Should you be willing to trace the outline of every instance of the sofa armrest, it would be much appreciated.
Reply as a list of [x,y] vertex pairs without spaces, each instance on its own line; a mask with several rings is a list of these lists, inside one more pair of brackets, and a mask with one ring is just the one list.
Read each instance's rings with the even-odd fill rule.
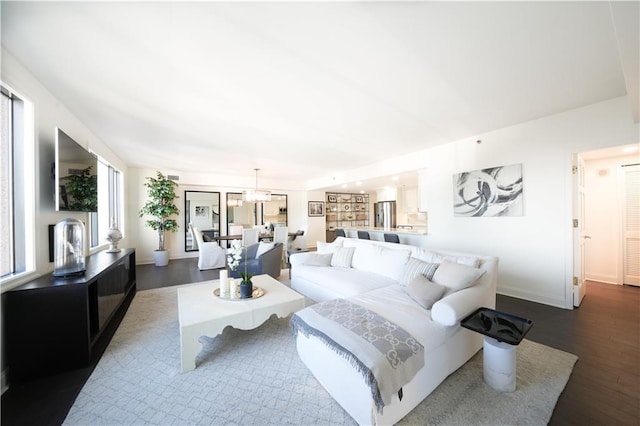
[[487,291],[484,287],[473,286],[456,292],[445,297],[435,303],[432,308],[431,313],[432,320],[440,324],[447,326],[452,326],[457,324],[466,316],[478,308],[486,305]]

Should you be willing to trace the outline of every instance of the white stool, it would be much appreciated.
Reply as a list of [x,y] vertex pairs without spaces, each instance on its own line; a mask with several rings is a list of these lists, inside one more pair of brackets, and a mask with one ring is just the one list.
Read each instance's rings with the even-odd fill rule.
[[517,346],[501,342],[489,336],[485,336],[483,347],[483,373],[484,381],[495,390],[502,392],[513,392],[516,388],[516,354]]

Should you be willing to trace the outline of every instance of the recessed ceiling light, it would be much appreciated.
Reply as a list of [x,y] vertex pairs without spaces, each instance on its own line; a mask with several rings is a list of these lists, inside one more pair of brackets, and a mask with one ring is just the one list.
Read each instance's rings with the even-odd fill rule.
[[399,177],[397,176],[393,176],[392,179],[394,181],[398,181],[399,179]]
[[357,181],[359,182],[356,182],[357,187],[358,186],[362,186],[362,182],[361,181]]
[[340,187],[344,188],[347,188],[347,184],[344,184]]
[[360,190],[360,193],[363,194],[366,192],[364,190]]
[[630,153],[638,151],[638,147],[636,146],[631,146],[627,147],[624,147],[622,151],[626,153]]

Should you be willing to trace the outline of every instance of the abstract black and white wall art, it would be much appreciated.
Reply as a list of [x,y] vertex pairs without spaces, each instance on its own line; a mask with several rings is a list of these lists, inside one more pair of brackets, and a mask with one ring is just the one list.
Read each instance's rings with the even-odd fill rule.
[[461,173],[454,175],[454,216],[459,217],[523,216],[523,189],[522,164],[496,167]]

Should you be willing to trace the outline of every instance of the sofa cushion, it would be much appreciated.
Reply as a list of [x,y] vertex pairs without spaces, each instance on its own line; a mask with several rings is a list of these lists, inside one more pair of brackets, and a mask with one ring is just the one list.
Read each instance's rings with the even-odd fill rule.
[[424,275],[418,274],[406,287],[407,294],[425,309],[430,310],[434,303],[441,299],[444,294],[446,287],[435,283],[426,278]]
[[416,276],[421,275],[425,276],[427,279],[432,280],[435,272],[439,265],[438,263],[428,263],[413,257],[411,257],[407,262],[404,267],[400,280],[400,284],[407,286]]
[[326,266],[326,267],[330,266],[333,254],[331,253],[323,253],[325,254],[317,253],[308,253],[305,259],[303,264],[313,266]]
[[475,281],[483,275],[484,271],[465,265],[445,260],[437,268],[433,277],[433,281],[448,288],[444,294],[447,295],[471,286],[475,283]]
[[371,244],[360,244],[353,247],[355,250],[353,257],[351,267],[360,270],[376,273],[393,279],[399,281],[405,266],[411,254],[411,250],[401,249],[391,249]]
[[476,268],[479,266],[480,260],[478,257],[470,256],[446,254],[437,252],[421,247],[416,247],[413,256],[425,262],[432,263],[441,263],[446,260],[452,262],[461,264]]
[[259,258],[261,255],[275,247],[276,242],[259,242],[259,243],[255,256],[255,258]]
[[338,248],[343,247],[343,241],[344,240],[340,239],[330,243],[329,243],[318,241],[316,242],[317,252],[323,254],[330,253],[334,253],[335,249]]
[[351,268],[352,259],[354,255],[355,248],[349,247],[337,247],[333,253],[331,261],[331,266],[336,267]]
[[351,268],[327,267],[318,267],[302,264],[292,269],[292,288],[316,301],[321,301],[339,298],[349,297],[370,291],[376,289],[389,286],[396,283],[395,281],[386,277],[376,274]]

